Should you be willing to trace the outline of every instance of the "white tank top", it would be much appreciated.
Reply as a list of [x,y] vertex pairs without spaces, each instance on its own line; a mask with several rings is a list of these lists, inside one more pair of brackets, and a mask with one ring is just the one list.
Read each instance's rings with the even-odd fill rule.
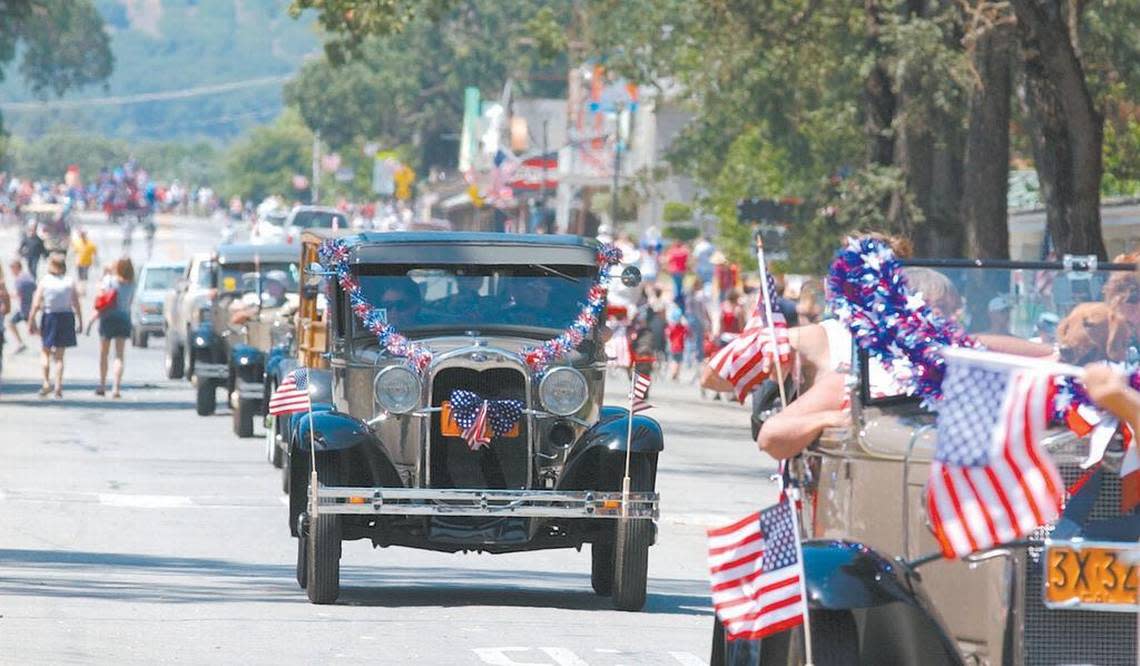
[[[896,396],[909,394],[910,377],[911,373],[909,364],[901,359],[896,359],[889,368],[873,358],[869,361],[869,385],[872,397]],[[826,334],[829,354],[829,369],[839,372],[849,372],[851,367],[853,340],[849,329],[838,320],[830,319],[819,322]]]
[[57,276],[49,273],[42,278],[40,283],[43,291],[43,307],[45,313],[51,313],[72,312],[72,297],[74,290],[74,284],[70,277],[64,276]]

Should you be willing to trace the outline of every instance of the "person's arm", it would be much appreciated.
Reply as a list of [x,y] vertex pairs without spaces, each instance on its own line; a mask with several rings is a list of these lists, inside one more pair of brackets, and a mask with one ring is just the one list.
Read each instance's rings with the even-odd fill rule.
[[1046,357],[1054,354],[1055,350],[1053,345],[1032,342],[1009,335],[980,333],[975,336],[978,341],[991,351],[1029,357]]
[[33,335],[38,335],[38,315],[42,305],[42,287],[37,287],[33,297],[31,307],[29,311],[28,325],[29,333]]
[[765,421],[756,440],[760,449],[777,459],[785,459],[795,456],[815,440],[826,427],[838,427],[849,423],[850,415],[843,407],[846,376],[837,372],[828,372],[818,378],[811,388],[781,411]]
[[1090,397],[1094,403],[1110,412],[1121,421],[1129,424],[1135,433],[1140,434],[1140,393],[1128,386],[1120,373],[1105,364],[1094,364],[1086,366],[1082,380]]

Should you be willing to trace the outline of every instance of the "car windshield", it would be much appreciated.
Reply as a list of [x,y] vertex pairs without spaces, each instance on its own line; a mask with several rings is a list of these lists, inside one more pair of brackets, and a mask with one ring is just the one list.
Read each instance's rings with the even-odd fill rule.
[[303,229],[321,228],[330,229],[343,229],[348,227],[347,219],[343,214],[324,211],[298,211],[293,217],[291,224],[295,227]]
[[[361,267],[358,274],[363,291],[369,303],[380,309],[389,322],[403,332],[432,327],[461,327],[465,329],[524,327],[560,330],[570,325],[576,317],[592,284],[596,268],[583,265],[534,265],[492,265],[459,267],[452,265],[373,265]],[[358,321],[354,321],[354,334],[369,336]]]
[[297,264],[285,262],[278,263],[264,262],[257,264],[251,263],[228,263],[220,267],[220,289],[223,293],[244,294],[258,292],[259,282],[263,291],[269,290],[273,291],[282,290],[286,293],[292,293],[298,289],[299,279]]
[[146,269],[146,275],[141,289],[149,291],[153,290],[157,291],[172,289],[185,270],[180,267],[152,267]]
[[[1132,269],[1083,271],[1029,268],[945,267],[936,262],[909,261],[905,272],[911,291],[919,293],[928,305],[963,326],[968,334],[988,340],[1013,339],[1042,345],[1043,354],[1057,348],[1061,362],[1080,365],[1103,360],[1138,362],[1140,358],[1140,287],[1136,273]],[[1091,304],[1105,304],[1120,317],[1114,334],[1100,344],[1095,344],[1077,331],[1090,316]],[[874,366],[863,378],[864,388],[873,399],[905,396],[908,389],[884,378]]]

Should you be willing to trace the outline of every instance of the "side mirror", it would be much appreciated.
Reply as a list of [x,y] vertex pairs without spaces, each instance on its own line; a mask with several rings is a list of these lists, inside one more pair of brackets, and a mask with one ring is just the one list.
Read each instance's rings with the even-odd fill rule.
[[623,285],[630,288],[638,286],[642,281],[642,275],[640,270],[636,266],[630,265],[624,268],[621,274],[621,281]]

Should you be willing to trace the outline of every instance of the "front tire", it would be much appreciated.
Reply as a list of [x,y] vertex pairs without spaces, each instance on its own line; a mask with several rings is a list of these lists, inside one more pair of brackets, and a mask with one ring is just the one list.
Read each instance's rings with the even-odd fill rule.
[[[316,517],[307,516],[307,530],[306,539],[308,547],[306,553],[307,566],[306,587],[307,595],[311,603],[321,605],[334,603],[339,595],[340,559],[342,552],[342,516],[337,514],[319,513]],[[338,475],[336,465],[340,462],[337,458],[318,460],[318,473],[321,483],[327,485],[337,485]]]
[[148,333],[135,331],[132,334],[132,343],[134,347],[141,348],[147,348],[148,344]]
[[196,411],[199,416],[209,416],[214,414],[216,410],[216,387],[213,380],[199,378],[197,382],[196,405]]
[[184,350],[183,346],[168,339],[166,346],[166,353],[164,359],[166,377],[169,379],[180,379],[183,377],[185,368]]
[[233,427],[234,434],[241,438],[248,438],[253,436],[253,424],[256,400],[238,398],[235,407],[232,411]]
[[607,596],[612,595],[614,571],[614,548],[612,543],[592,543],[591,548],[591,585],[596,594],[600,596]]
[[[648,552],[653,540],[653,522],[648,519],[619,519],[615,531],[612,597],[615,608],[627,611],[639,611],[645,606],[648,568]],[[653,489],[652,469],[649,460],[642,456],[635,456],[630,465],[631,492],[649,491]]]
[[299,536],[297,538],[298,546],[296,566],[296,579],[298,584],[301,589],[307,588],[307,579],[308,567],[307,558],[308,544],[304,529],[298,529]]

